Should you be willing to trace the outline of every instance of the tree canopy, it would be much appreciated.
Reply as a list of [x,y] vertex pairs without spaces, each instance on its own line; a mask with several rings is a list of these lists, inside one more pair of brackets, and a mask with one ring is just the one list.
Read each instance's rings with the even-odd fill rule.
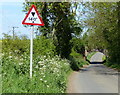
[[85,5],[89,9],[90,13],[88,17],[87,16],[87,20],[85,20],[86,25],[88,26],[90,30],[89,31],[88,36],[86,39],[86,41],[90,42],[88,43],[88,47],[96,48],[96,49],[100,48],[107,49],[108,51],[109,60],[114,63],[119,63],[120,59],[120,50],[119,52],[120,44],[120,26],[119,28],[120,24],[120,2],[101,2],[97,3],[93,2]]

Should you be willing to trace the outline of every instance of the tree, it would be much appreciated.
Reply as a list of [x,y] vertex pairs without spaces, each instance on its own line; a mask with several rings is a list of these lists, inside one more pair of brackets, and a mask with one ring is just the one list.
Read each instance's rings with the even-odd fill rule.
[[[86,21],[85,21],[88,26],[91,27],[92,31],[92,32],[89,33],[95,37],[91,38],[91,42],[92,41],[92,39],[94,44],[100,48],[101,48],[101,46],[105,49],[109,50],[108,51],[109,56],[109,60],[113,63],[119,63],[120,59],[119,55],[120,53],[119,51],[120,45],[119,46],[120,40],[119,38],[120,34],[119,30],[120,22],[120,4],[119,2],[115,3],[116,2],[112,3],[108,2],[94,3],[95,2],[91,3],[89,4],[91,5],[87,5],[88,7],[91,12],[91,14]],[[100,40],[95,40],[93,39],[96,39],[96,38]]]
[[[28,11],[28,7],[32,6],[31,5],[31,4],[35,4],[37,7],[37,8],[41,14],[44,22],[46,26],[39,28],[40,32],[42,32],[42,36],[43,35],[47,38],[48,38],[52,37],[54,41],[55,47],[56,45],[56,50],[58,54],[59,55],[63,58],[68,58],[69,55],[71,51],[71,45],[70,40],[72,39],[72,35],[71,35],[72,33],[79,34],[81,32],[81,28],[79,28],[78,24],[75,18],[75,14],[73,14],[72,10],[71,12],[72,8],[72,5],[74,5],[69,2],[53,2],[55,3],[47,2],[48,3],[44,2],[39,2],[35,3],[31,2],[28,2],[24,4],[25,7],[24,8],[25,10],[23,11]],[[77,6],[76,2],[75,4],[75,6]],[[76,24],[76,26],[73,25]]]

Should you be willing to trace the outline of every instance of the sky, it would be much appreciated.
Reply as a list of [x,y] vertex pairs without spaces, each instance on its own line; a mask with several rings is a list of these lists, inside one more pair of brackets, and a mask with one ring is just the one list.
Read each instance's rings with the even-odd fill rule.
[[17,27],[19,28],[15,28],[15,32],[18,36],[21,35],[27,35],[29,38],[31,29],[29,28],[24,27],[22,24],[22,22],[25,17],[25,13],[23,11],[22,13],[23,7],[23,2],[1,2],[0,5],[0,19],[1,17],[0,21],[1,25],[0,23],[0,31],[2,31],[0,35],[0,39],[2,36],[3,38],[2,33],[6,33],[10,35],[14,34],[12,33],[12,29],[14,29],[11,27]]
[[[27,35],[29,39],[30,37],[30,31],[31,31],[33,30],[28,27],[29,28],[27,28],[22,25],[22,22],[25,17],[25,12],[21,11],[23,10],[23,4],[24,0],[20,0],[19,2],[0,2],[0,40],[3,36],[2,33],[6,33],[12,36],[13,34],[12,29],[13,31],[13,27],[17,27],[19,28],[15,28],[15,34],[19,35],[17,36],[23,35]],[[86,31],[85,28],[84,31]]]

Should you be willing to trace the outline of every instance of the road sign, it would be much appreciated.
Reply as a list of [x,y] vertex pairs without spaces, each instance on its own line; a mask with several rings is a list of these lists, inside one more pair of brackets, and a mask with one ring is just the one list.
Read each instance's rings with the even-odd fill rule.
[[44,24],[41,17],[40,16],[35,6],[36,5],[32,5],[32,6],[26,16],[22,23],[22,24],[31,25],[35,25],[44,26]]
[[[29,11],[22,23],[22,24],[29,25],[35,25],[44,26],[44,24],[41,17],[40,16],[35,6],[36,5],[32,5],[32,6]],[[33,61],[32,63],[33,57],[33,37],[34,33],[33,35],[34,31],[34,26],[32,26],[32,30],[33,29],[30,35],[31,35],[30,40],[30,78],[32,78],[32,67]]]

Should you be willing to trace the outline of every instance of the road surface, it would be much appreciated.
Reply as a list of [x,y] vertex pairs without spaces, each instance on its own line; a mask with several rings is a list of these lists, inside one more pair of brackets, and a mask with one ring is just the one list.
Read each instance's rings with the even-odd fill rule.
[[[118,93],[118,72],[105,66],[102,64],[90,64],[89,66],[82,68],[79,72],[75,72],[71,75],[69,79],[67,93]],[[94,57],[93,61],[94,60],[96,59],[94,58],[98,58],[98,57]],[[97,56],[99,56],[98,53]]]
[[102,59],[104,55],[103,53],[99,52],[95,53],[90,59],[90,62],[103,62],[103,59]]

